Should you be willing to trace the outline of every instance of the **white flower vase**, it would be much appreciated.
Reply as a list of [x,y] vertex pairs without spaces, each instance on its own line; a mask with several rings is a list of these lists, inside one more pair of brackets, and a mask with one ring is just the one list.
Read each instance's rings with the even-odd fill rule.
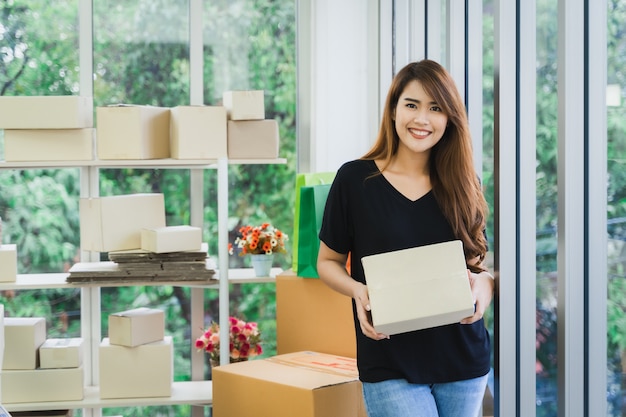
[[272,266],[273,260],[273,255],[263,254],[251,254],[251,262],[257,277],[269,277]]

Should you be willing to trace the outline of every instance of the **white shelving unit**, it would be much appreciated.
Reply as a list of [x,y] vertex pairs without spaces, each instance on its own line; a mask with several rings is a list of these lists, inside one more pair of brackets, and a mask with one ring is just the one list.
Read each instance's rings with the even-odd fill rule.
[[[0,162],[0,169],[80,168],[81,186],[81,197],[99,197],[99,168],[190,169],[190,195],[191,224],[202,228],[204,199],[203,172],[207,169],[217,169],[218,194],[217,198],[218,226],[218,262],[216,280],[201,282],[196,281],[156,282],[66,283],[67,274],[61,273],[18,275],[16,282],[0,283],[0,290],[29,290],[55,288],[81,288],[81,335],[84,340],[85,391],[83,401],[2,404],[10,411],[29,411],[82,408],[84,417],[101,417],[101,408],[187,404],[194,405],[192,413],[194,417],[204,415],[203,408],[212,404],[212,382],[204,380],[204,355],[191,355],[191,382],[173,382],[172,396],[160,398],[100,399],[98,385],[98,348],[102,337],[100,325],[101,319],[100,287],[173,285],[191,287],[191,328],[204,328],[204,290],[216,288],[219,292],[219,311],[221,338],[228,341],[229,293],[229,284],[273,282],[280,269],[273,269],[270,277],[256,278],[252,269],[229,269],[228,262],[228,169],[228,164],[286,164],[286,159],[232,160],[222,158],[218,160],[180,160],[170,159],[148,160],[110,160],[23,162]],[[83,261],[97,261],[100,253],[84,252],[80,255]],[[228,350],[224,348],[220,359],[223,364],[229,361]]]

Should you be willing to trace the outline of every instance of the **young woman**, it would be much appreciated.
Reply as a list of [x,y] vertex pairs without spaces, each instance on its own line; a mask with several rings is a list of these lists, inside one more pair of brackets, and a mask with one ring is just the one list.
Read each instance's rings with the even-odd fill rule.
[[[493,297],[494,280],[483,264],[487,248],[484,231],[487,208],[477,174],[473,168],[472,147],[465,107],[452,78],[442,66],[430,59],[406,65],[395,77],[389,90],[377,140],[371,150],[360,159],[345,163],[338,171],[327,200],[320,237],[321,241],[317,267],[320,278],[333,289],[352,298],[357,342],[357,362],[369,417],[476,417],[480,409],[490,367],[490,340],[481,318]],[[475,314],[459,323],[389,336],[377,332],[370,320],[367,284],[360,260],[363,256],[447,241],[457,239],[463,242],[470,283],[475,301]],[[350,253],[350,275],[345,269]]]

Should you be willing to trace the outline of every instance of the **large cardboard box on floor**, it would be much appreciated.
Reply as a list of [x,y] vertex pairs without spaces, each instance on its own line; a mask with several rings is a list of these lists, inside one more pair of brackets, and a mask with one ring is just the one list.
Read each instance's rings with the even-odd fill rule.
[[4,370],[0,373],[2,392],[2,400],[4,404],[17,403],[30,403],[50,401],[75,401],[82,400],[84,395],[84,371],[82,367],[77,368],[53,369],[17,370]]
[[358,378],[355,359],[315,352],[305,351],[219,366],[212,369],[213,387],[213,409],[214,417],[256,417],[261,416],[284,417],[366,417],[363,401],[361,384]]
[[117,105],[105,107],[97,107],[96,111],[97,133],[96,131],[97,157],[102,160],[147,159],[170,158],[170,108],[134,105]]
[[215,159],[227,156],[227,115],[225,107],[221,106],[179,106],[171,108],[170,131],[170,150],[172,158],[177,159]]
[[86,198],[81,198],[79,204],[81,249],[89,251],[106,252],[141,248],[141,230],[145,228],[165,227],[165,207],[163,194],[157,193],[139,194]]
[[162,310],[143,307],[111,314],[108,317],[108,331],[110,344],[132,347],[163,340],[164,339],[165,321],[164,313]]
[[93,98],[84,96],[0,96],[0,129],[77,129],[93,127]]
[[389,335],[460,322],[464,318],[474,314],[474,304],[470,286],[462,242],[458,240],[440,243],[363,257],[362,262],[367,282],[373,324],[377,331]]
[[276,278],[276,298],[277,354],[283,354],[307,350],[322,352],[352,358],[356,358],[356,343],[351,299],[331,289],[322,280],[299,278],[290,270],[279,274]]
[[264,120],[236,121],[228,121],[228,157],[234,159],[268,159],[277,158],[279,153],[279,131],[277,121],[270,119]]
[[0,282],[15,282],[17,277],[17,248],[15,244],[0,244]]
[[40,361],[40,368],[45,369],[76,368],[81,366],[83,362],[83,349],[84,344],[82,338],[79,337],[75,338],[48,338],[39,349]]
[[5,130],[4,134],[5,148],[5,161],[10,162],[33,161],[86,161],[94,159],[94,139],[95,131],[92,127],[84,129],[41,129]]
[[156,253],[164,253],[184,251],[200,251],[202,246],[202,228],[186,225],[179,226],[169,226],[158,228],[146,229],[142,229],[141,234],[141,249]]
[[4,322],[5,348],[4,350],[3,369],[8,370],[33,370],[37,368],[39,364],[39,354],[38,349],[46,341],[46,323],[44,318],[40,317],[5,317]]
[[109,338],[104,338],[99,346],[100,398],[133,398],[156,397],[171,397],[173,378],[173,345],[171,336],[165,336],[164,340],[134,347],[129,347],[110,344]]

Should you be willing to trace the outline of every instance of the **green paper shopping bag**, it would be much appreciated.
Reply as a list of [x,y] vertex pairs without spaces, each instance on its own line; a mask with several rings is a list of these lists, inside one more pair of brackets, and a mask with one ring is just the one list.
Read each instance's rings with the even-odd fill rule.
[[305,186],[309,186],[327,184],[331,184],[337,172],[322,172],[318,173],[303,173],[297,174],[295,183],[294,226],[292,235],[289,237],[292,244],[292,269],[294,273],[298,273],[298,253],[299,231],[300,205],[300,189]]
[[319,278],[317,271],[317,262],[319,247],[319,234],[321,227],[324,209],[330,188],[330,184],[301,187],[300,194],[299,238],[298,242],[297,263],[297,275],[301,277],[310,278]]

